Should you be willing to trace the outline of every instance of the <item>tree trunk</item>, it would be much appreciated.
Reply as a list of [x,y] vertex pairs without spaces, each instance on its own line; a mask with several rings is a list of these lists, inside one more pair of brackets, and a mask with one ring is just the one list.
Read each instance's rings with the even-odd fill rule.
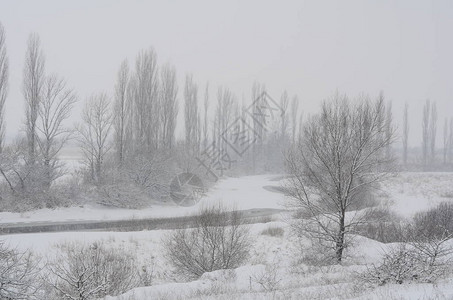
[[342,259],[343,252],[344,248],[344,244],[345,226],[345,217],[343,213],[340,219],[340,226],[336,241],[336,249],[335,247],[336,252],[336,256],[337,262],[341,263]]
[[[44,189],[49,192],[51,184],[52,180],[51,167],[50,163],[50,159],[46,158],[44,161],[45,174],[45,178]],[[48,157],[48,155],[45,156]]]

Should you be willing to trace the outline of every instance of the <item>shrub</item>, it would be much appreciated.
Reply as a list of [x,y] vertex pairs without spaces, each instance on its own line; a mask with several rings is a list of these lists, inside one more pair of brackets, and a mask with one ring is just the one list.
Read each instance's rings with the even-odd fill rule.
[[407,240],[408,230],[407,222],[403,218],[392,212],[387,208],[375,208],[370,210],[367,214],[366,222],[364,222],[357,226],[355,230],[357,234],[385,243],[402,242]]
[[449,263],[444,256],[433,257],[428,253],[422,250],[425,248],[408,246],[407,244],[402,244],[397,247],[392,249],[384,254],[383,261],[378,266],[374,265],[364,273],[360,275],[361,281],[370,284],[382,285],[390,283],[399,284],[412,281],[433,283],[447,271]]
[[413,252],[411,252],[404,244],[399,246],[385,253],[381,264],[377,266],[373,265],[363,274],[361,274],[362,281],[371,284],[383,285],[389,283],[398,283],[398,284],[418,278],[418,262]]
[[61,255],[56,259],[48,263],[48,268],[53,277],[49,280],[49,284],[53,289],[55,299],[76,299],[83,300],[99,298],[109,295],[114,296],[125,292],[139,285],[138,271],[134,258],[123,250],[117,249],[107,249],[102,244],[94,243],[88,246],[82,246],[74,244],[63,244],[61,247]]
[[[442,203],[436,207],[427,211],[416,214],[412,223],[404,226],[399,234],[401,236],[400,240],[407,243],[384,254],[383,262],[378,266],[374,266],[367,271],[362,277],[366,282],[381,285],[388,283],[401,283],[406,281],[433,282],[450,271],[452,248],[448,242],[453,235],[453,203]],[[393,233],[390,229],[387,233]],[[398,228],[394,231],[398,232]]]
[[199,215],[195,217],[195,221],[194,228],[187,228],[173,231],[163,238],[163,242],[166,256],[168,260],[174,267],[177,272],[186,278],[199,278],[203,273],[221,269],[228,269],[237,267],[241,265],[249,255],[250,244],[250,236],[248,227],[241,225],[241,215],[238,211],[229,212],[221,205],[201,208]]
[[267,228],[260,233],[263,235],[268,235],[274,237],[283,237],[284,233],[284,229],[280,227],[279,227],[272,226]]
[[22,253],[7,247],[0,241],[0,299],[36,299],[36,296],[39,290],[39,284],[36,279],[39,272],[39,270],[31,252]]
[[443,202],[436,207],[424,212],[421,212],[415,215],[413,224],[412,233],[413,237],[423,238],[426,240],[438,239],[442,239],[453,234],[453,203]]
[[280,283],[283,279],[279,273],[279,267],[281,263],[280,260],[274,258],[274,259],[270,264],[266,264],[265,269],[251,276],[251,279],[260,286],[266,292],[274,292],[279,289]]
[[[299,237],[299,243],[300,245],[298,249],[300,260],[299,262],[305,264],[309,266],[327,266],[332,265],[337,263],[335,255],[330,251],[326,251],[326,249],[333,249],[334,245],[326,241],[312,238],[306,239],[302,237]],[[348,244],[344,244],[347,246],[351,242],[348,239]]]

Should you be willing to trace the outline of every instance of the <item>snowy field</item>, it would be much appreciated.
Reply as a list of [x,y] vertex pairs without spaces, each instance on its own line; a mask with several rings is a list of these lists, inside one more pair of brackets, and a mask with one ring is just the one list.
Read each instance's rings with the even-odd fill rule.
[[[380,261],[384,252],[396,245],[383,243],[357,236],[352,247],[348,248],[343,265],[323,266],[309,266],[300,261],[299,245],[295,243],[289,226],[285,221],[250,224],[253,241],[251,255],[246,264],[234,270],[222,270],[204,274],[199,280],[184,283],[169,266],[162,253],[161,238],[169,232],[162,230],[131,232],[92,232],[48,233],[9,235],[0,237],[8,244],[21,250],[30,249],[39,257],[50,257],[59,251],[58,245],[69,242],[80,244],[101,242],[108,247],[124,248],[127,252],[136,254],[139,263],[153,270],[153,286],[137,288],[117,297],[106,297],[111,300],[180,299],[453,299],[453,278],[442,279],[437,284],[417,284],[387,285],[372,289],[357,285],[357,278],[369,265]],[[18,222],[80,220],[105,220],[148,217],[179,216],[194,213],[202,204],[220,202],[237,209],[264,208],[284,208],[285,198],[281,193],[273,192],[271,187],[281,185],[284,179],[276,174],[223,179],[209,191],[199,204],[193,207],[163,206],[154,206],[144,210],[107,209],[93,206],[77,207],[54,210],[41,210],[22,214],[0,213],[1,222]],[[453,201],[453,173],[403,173],[386,181],[378,194],[380,201],[402,216],[411,217],[414,213],[428,209],[443,201]],[[265,233],[267,228],[280,228],[283,233],[272,236]],[[267,277],[270,273],[272,278]]]
[[441,202],[448,201],[453,201],[453,173],[448,172],[412,173],[402,173],[387,180],[383,185],[380,195],[383,199],[388,199],[391,209],[403,216],[410,217],[416,213],[434,207]]

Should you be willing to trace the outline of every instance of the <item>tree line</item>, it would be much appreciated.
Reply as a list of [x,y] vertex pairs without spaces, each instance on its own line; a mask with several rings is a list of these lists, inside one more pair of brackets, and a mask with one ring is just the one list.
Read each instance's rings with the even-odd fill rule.
[[[303,113],[297,95],[291,96],[285,91],[278,99],[269,98],[264,85],[256,83],[252,87],[250,99],[239,99],[227,87],[218,87],[214,96],[208,83],[202,87],[190,73],[186,75],[183,87],[179,87],[176,68],[169,64],[159,65],[156,52],[152,48],[138,52],[133,64],[125,60],[119,66],[114,87],[111,93],[94,93],[86,98],[80,121],[76,126],[68,126],[68,120],[76,103],[82,100],[60,75],[48,73],[45,67],[45,58],[38,34],[31,34],[28,40],[23,74],[22,91],[25,104],[23,130],[12,142],[5,142],[5,103],[8,92],[8,77],[9,69],[4,28],[0,26],[0,156],[1,198],[2,206],[19,210],[64,205],[86,199],[96,199],[98,203],[126,207],[140,207],[149,203],[150,199],[168,201],[169,183],[176,174],[183,172],[193,173],[209,182],[225,175],[284,172],[284,154],[303,137],[304,130]],[[437,102],[426,101],[423,110],[421,151],[415,152],[408,147],[409,126],[408,121],[409,104],[405,104],[403,117],[401,165],[408,169],[430,170],[435,166],[452,164],[453,156],[453,120],[444,120],[442,158],[436,146],[437,126]],[[84,167],[68,176],[68,170],[59,158],[61,151],[70,141],[75,141],[83,154]],[[389,121],[382,135],[389,136],[393,115],[391,102],[387,102],[381,118]],[[184,133],[183,138],[177,138],[178,120]],[[387,157],[395,152],[389,145],[383,152]],[[382,92],[378,98],[385,102]],[[269,115],[275,115],[272,121]]]
[[407,169],[426,171],[439,170],[450,170],[453,162],[453,117],[445,117],[443,124],[441,145],[440,150],[437,145],[437,139],[440,132],[438,129],[438,118],[436,101],[426,100],[423,106],[421,128],[422,138],[420,148],[408,149],[409,131],[410,129],[408,120],[409,108],[409,104],[405,102],[403,113],[403,122],[401,132],[402,150],[401,161],[403,166]]
[[[219,174],[256,173],[275,170],[283,170],[283,154],[286,146],[297,140],[300,117],[297,95],[293,97],[290,106],[290,98],[286,92],[275,103],[278,110],[272,124],[267,124],[262,109],[263,103],[255,103],[265,92],[265,86],[258,84],[253,85],[251,100],[239,100],[227,87],[219,87],[215,96],[211,96],[209,83],[202,90],[191,74],[186,75],[183,88],[178,87],[176,68],[169,64],[159,65],[156,52],[152,48],[138,52],[133,65],[126,60],[120,64],[112,93],[94,93],[85,99],[80,121],[74,127],[68,124],[74,106],[81,101],[76,91],[59,75],[46,72],[46,61],[39,36],[35,33],[29,36],[23,72],[22,90],[25,106],[24,111],[23,134],[18,134],[14,140],[7,143],[5,139],[5,103],[8,91],[8,63],[5,31],[0,25],[0,165],[2,209],[22,210],[65,205],[89,198],[103,204],[125,207],[138,207],[148,204],[150,199],[168,201],[169,183],[174,176],[181,172],[191,172],[209,181],[217,179],[211,176],[215,171]],[[70,142],[77,144],[83,156],[83,168],[70,173],[59,158],[62,149]],[[243,133],[235,142],[249,147],[238,155],[232,150],[226,136],[235,134]],[[201,166],[199,156],[210,153],[209,168]],[[184,132],[183,138],[177,138],[176,129],[182,119]],[[250,106],[249,115],[243,111]],[[211,149],[216,148],[214,158]]]

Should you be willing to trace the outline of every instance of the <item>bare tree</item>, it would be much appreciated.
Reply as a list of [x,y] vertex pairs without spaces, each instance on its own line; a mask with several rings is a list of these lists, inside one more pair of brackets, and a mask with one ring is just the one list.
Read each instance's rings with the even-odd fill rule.
[[26,116],[25,125],[27,137],[28,148],[29,158],[28,156],[29,163],[34,164],[36,157],[37,140],[36,127],[39,111],[39,104],[41,99],[44,82],[44,57],[40,48],[40,37],[36,34],[31,34],[28,40],[27,50],[25,62],[23,84],[23,92],[26,104]]
[[100,95],[95,95],[88,99],[82,114],[83,124],[77,128],[80,135],[79,139],[86,162],[90,169],[92,179],[98,184],[102,182],[104,161],[106,155],[111,148],[109,141],[109,136],[112,125],[112,115],[108,98],[106,94],[98,94]]
[[453,118],[450,118],[449,127],[449,132],[450,130],[449,137],[449,145],[448,154],[449,162],[452,162],[453,160]]
[[294,96],[292,100],[291,107],[291,120],[292,138],[291,140],[294,145],[296,143],[296,139],[297,123],[299,101],[297,96]]
[[253,108],[254,122],[254,130],[259,138],[256,139],[260,141],[261,144],[265,139],[265,129],[264,129],[262,124],[265,124],[265,117],[259,110],[261,109],[260,106],[262,103],[262,98],[266,90],[265,86],[263,84],[255,83],[254,84],[252,88],[252,103],[254,104]]
[[115,86],[114,118],[115,146],[118,161],[120,166],[122,165],[124,159],[126,144],[127,139],[128,141],[127,133],[126,135],[127,126],[130,116],[130,105],[129,100],[130,100],[127,96],[129,77],[129,67],[126,59],[122,63],[118,72],[117,78],[117,82]]
[[73,131],[65,127],[63,123],[70,115],[71,110],[77,99],[73,90],[66,87],[65,81],[54,75],[46,77],[43,88],[42,96],[39,105],[39,121],[36,127],[38,132],[37,141],[43,160],[46,188],[49,188],[52,182],[57,178],[62,175],[58,170],[60,166],[58,164],[57,155],[71,136]]
[[161,105],[161,118],[162,142],[164,149],[168,150],[173,148],[175,143],[175,135],[176,123],[178,112],[178,104],[177,99],[178,87],[176,77],[176,72],[175,68],[167,64],[168,65],[164,65],[161,71],[160,99]]
[[408,117],[408,105],[406,102],[404,107],[403,122],[403,134],[402,138],[403,148],[403,161],[404,165],[407,165],[408,147],[408,136],[409,132]]
[[430,101],[426,99],[426,102],[423,108],[422,130],[422,161],[424,169],[426,170],[428,162],[428,154],[430,142],[430,129],[429,125],[430,123]]
[[[337,261],[341,262],[346,243],[345,235],[353,231],[356,226],[364,221],[365,215],[358,212],[354,213],[364,200],[371,187],[381,181],[388,173],[383,171],[382,165],[390,163],[391,159],[379,154],[394,140],[394,129],[390,135],[383,135],[386,129],[385,108],[382,97],[375,101],[371,101],[363,96],[355,102],[351,102],[344,96],[336,94],[332,100],[323,102],[321,113],[310,118],[305,125],[303,134],[297,149],[290,152],[287,157],[287,164],[289,172],[292,176],[289,181],[290,195],[296,208],[302,209],[308,218],[302,226],[303,233],[333,249]],[[351,218],[346,218],[346,211],[351,211]]]
[[253,171],[256,171],[257,167],[257,160],[261,153],[262,149],[263,142],[265,138],[265,134],[266,132],[263,127],[264,119],[263,121],[264,116],[259,112],[261,101],[260,97],[264,94],[266,90],[264,84],[260,84],[257,82],[255,82],[252,87],[251,96],[252,106],[253,104],[252,112],[253,116],[254,116],[252,120],[253,124],[253,132],[254,130],[253,139],[254,140],[253,147],[253,153],[252,157],[253,167]]
[[447,157],[449,146],[449,131],[448,122],[448,118],[445,118],[443,132],[443,160],[444,166],[447,162]]
[[[392,112],[392,103],[390,100],[386,108],[385,129],[385,139],[387,140],[391,139],[391,135],[393,134],[393,128],[392,123],[393,119]],[[388,144],[385,149],[386,153],[385,152],[386,157],[390,158],[392,156],[391,151],[391,144]]]
[[301,113],[299,117],[299,135],[298,140],[300,141],[302,139],[303,133],[303,129],[304,125],[303,120],[303,113]]
[[203,121],[204,119],[203,130],[203,146],[206,150],[208,143],[208,121],[209,99],[209,83],[206,84],[206,85],[204,101],[204,116]]
[[134,95],[133,108],[133,122],[134,120],[133,134],[135,143],[139,150],[149,152],[158,148],[159,122],[158,76],[157,55],[153,49],[140,52],[136,60],[136,68],[132,86]]
[[185,104],[184,109],[185,107],[185,141],[186,145],[193,153],[197,153],[200,145],[199,141],[200,131],[200,127],[198,107],[198,101],[197,94],[198,88],[196,83],[194,83],[191,75],[187,75],[186,78],[184,94]]
[[136,124],[137,126],[136,114],[137,106],[136,108],[137,84],[137,79],[135,74],[131,73],[129,78],[126,97],[129,101],[129,106],[128,113],[130,117],[126,119],[127,121],[125,125],[126,138],[131,141],[125,145],[127,148],[123,149],[126,153],[128,152],[133,153],[138,151],[142,151],[144,149],[144,145],[139,143],[138,136],[136,129],[137,129]]
[[217,131],[217,144],[221,152],[224,152],[226,148],[226,143],[222,138],[222,134],[226,131],[228,126],[231,122],[234,116],[235,100],[233,95],[229,89],[220,87],[217,94],[217,104],[215,116],[215,120]]
[[1,154],[4,144],[5,129],[4,110],[4,106],[8,90],[8,60],[6,52],[6,38],[4,30],[2,25],[0,22],[0,152]]
[[280,106],[283,111],[281,117],[281,122],[280,135],[283,142],[285,142],[287,136],[288,124],[288,111],[287,113],[289,101],[288,95],[286,91],[284,91],[280,100]]
[[431,106],[431,113],[429,126],[430,138],[430,145],[429,143],[430,151],[430,163],[433,164],[435,163],[436,149],[436,145],[437,125],[437,111],[436,102],[434,101]]

